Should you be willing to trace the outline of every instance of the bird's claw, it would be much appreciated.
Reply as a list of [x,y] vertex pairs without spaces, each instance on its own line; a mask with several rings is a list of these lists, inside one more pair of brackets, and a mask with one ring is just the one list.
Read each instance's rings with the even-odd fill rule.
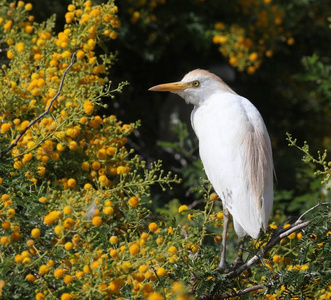
[[227,262],[225,261],[222,262],[221,261],[218,267],[219,272],[223,274],[229,273],[231,270],[231,269]]

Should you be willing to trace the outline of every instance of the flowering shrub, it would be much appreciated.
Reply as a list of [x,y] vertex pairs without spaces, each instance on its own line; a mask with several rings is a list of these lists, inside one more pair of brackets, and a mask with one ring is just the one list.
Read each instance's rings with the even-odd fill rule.
[[[75,1],[68,5],[63,31],[54,34],[54,16],[42,24],[36,23],[30,13],[33,9],[32,4],[19,1],[15,3],[4,3],[0,12],[0,28],[3,52],[7,59],[0,73],[1,96],[0,107],[0,199],[0,247],[1,251],[0,274],[0,293],[4,299],[151,299],[192,299],[226,293],[236,296],[244,288],[250,288],[254,298],[256,292],[268,299],[297,295],[299,289],[307,297],[329,298],[330,240],[329,218],[320,210],[306,231],[290,234],[261,258],[264,264],[251,267],[252,275],[247,269],[242,273],[227,276],[218,272],[219,255],[218,246],[221,238],[219,230],[223,223],[223,214],[219,207],[220,201],[205,182],[200,189],[205,205],[203,211],[174,202],[177,220],[166,220],[152,214],[150,204],[154,201],[149,188],[158,184],[164,190],[179,182],[178,177],[163,173],[161,162],[155,162],[148,166],[127,144],[128,139],[139,123],[124,124],[113,115],[98,116],[98,109],[104,107],[101,98],[107,96],[112,98],[116,92],[122,92],[125,82],[112,89],[109,71],[114,59],[112,54],[99,54],[98,44],[105,40],[116,39],[120,23],[116,16],[117,8],[112,1],[96,6],[90,1]],[[246,260],[253,259],[257,252],[263,250],[283,219],[280,215],[260,241],[248,240],[249,251],[245,251]],[[236,240],[231,230],[231,241]]]
[[[273,4],[271,0],[240,0],[237,8],[243,17],[243,25],[233,23],[227,26],[221,22],[215,23],[215,30],[213,33],[213,43],[220,45],[219,50],[224,57],[228,58],[229,64],[241,71],[247,71],[248,74],[253,74],[259,67],[265,58],[270,58],[277,47],[279,42],[284,41],[289,45],[294,45],[294,40],[290,33],[286,31],[282,24],[285,13],[283,8],[279,5]],[[252,16],[254,16],[252,23]]]

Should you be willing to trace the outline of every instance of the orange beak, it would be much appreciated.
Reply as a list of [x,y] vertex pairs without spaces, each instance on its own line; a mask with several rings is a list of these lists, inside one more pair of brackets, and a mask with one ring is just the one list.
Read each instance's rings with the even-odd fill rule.
[[180,81],[180,82],[167,83],[154,86],[150,88],[149,87],[149,91],[162,91],[175,92],[182,91],[190,87],[190,83]]

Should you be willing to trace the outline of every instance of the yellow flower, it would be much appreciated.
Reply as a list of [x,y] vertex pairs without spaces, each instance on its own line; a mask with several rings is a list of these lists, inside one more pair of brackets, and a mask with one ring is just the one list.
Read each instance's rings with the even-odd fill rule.
[[249,60],[252,61],[256,61],[258,57],[258,54],[256,52],[252,52],[249,56]]
[[71,12],[75,10],[76,8],[76,6],[72,4],[69,4],[67,8],[69,12]]
[[9,243],[10,242],[10,238],[6,236],[2,236],[0,239],[0,243],[1,245],[5,245]]
[[300,271],[304,271],[308,269],[309,268],[307,264],[304,265],[303,264],[300,268]]
[[42,293],[37,293],[36,296],[36,300],[44,300],[45,299],[45,295]]
[[30,11],[34,8],[33,7],[31,3],[27,3],[25,6],[25,10]]
[[218,200],[218,195],[216,193],[212,193],[211,195],[210,193],[209,199],[214,202],[217,200]]
[[176,247],[175,246],[171,246],[168,250],[168,252],[174,255],[174,254],[178,254],[176,253],[178,252]]
[[35,278],[33,274],[29,274],[27,275],[26,275],[25,279],[32,282],[36,279]]
[[184,212],[188,210],[188,206],[186,205],[182,205],[178,208],[178,212],[182,214],[185,214],[187,212]]
[[157,271],[157,275],[161,277],[163,277],[167,274],[167,270],[166,272],[165,268],[161,267],[162,268],[158,268]]
[[75,188],[76,184],[76,180],[72,178],[70,178],[67,183],[69,188],[71,189]]
[[54,277],[58,278],[62,278],[64,275],[64,270],[62,269],[56,269],[54,272]]
[[125,166],[121,166],[117,167],[117,174],[122,175],[129,173],[130,170],[129,167]]
[[111,216],[114,212],[114,209],[111,207],[106,207],[104,208],[103,209],[103,213],[109,216],[110,214]]
[[140,249],[139,245],[135,244],[134,244],[130,246],[129,249],[130,254],[133,256],[139,253]]
[[155,232],[157,231],[158,227],[158,225],[156,223],[152,222],[153,223],[150,223],[148,227],[150,231]]
[[64,277],[64,281],[66,285],[67,284],[71,283],[74,279],[71,275],[67,275]]
[[39,238],[40,236],[40,229],[36,228],[34,228],[33,230],[32,228],[31,234],[33,238]]
[[148,300],[165,300],[165,299],[161,294],[157,292],[154,292],[148,296]]
[[75,223],[75,221],[71,218],[66,218],[63,223],[64,228],[69,229],[73,227]]
[[133,207],[137,207],[139,203],[139,201],[137,197],[131,197],[128,201],[129,206]]
[[63,212],[65,215],[69,215],[73,213],[73,208],[70,206],[66,206],[63,208]]
[[23,52],[25,48],[25,46],[23,42],[20,42],[16,44],[16,48],[18,52]]
[[110,243],[113,244],[117,244],[118,243],[118,239],[117,236],[111,236],[109,240]]
[[92,220],[92,224],[95,226],[100,226],[102,224],[102,220],[101,217],[97,216],[94,216]]
[[71,242],[67,242],[64,246],[64,248],[68,251],[72,250],[73,248],[73,243]]
[[1,133],[3,134],[9,131],[9,130],[12,126],[12,125],[11,121],[10,123],[3,123],[1,126]]
[[48,273],[49,271],[49,269],[47,265],[41,265],[39,269],[39,270],[38,274],[40,275],[44,275]]
[[15,209],[9,208],[11,209],[8,209],[6,214],[8,218],[13,218],[15,215],[16,214]]

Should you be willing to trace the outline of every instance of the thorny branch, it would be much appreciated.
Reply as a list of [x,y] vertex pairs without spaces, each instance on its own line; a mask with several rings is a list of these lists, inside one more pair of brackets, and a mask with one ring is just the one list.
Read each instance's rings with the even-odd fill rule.
[[292,233],[305,227],[309,225],[309,221],[302,222],[302,218],[304,215],[320,206],[330,204],[330,202],[320,203],[320,202],[299,217],[298,220],[288,227],[285,228],[277,232],[276,233],[267,244],[265,247],[264,247],[255,255],[247,262],[235,270],[231,272],[226,276],[229,278],[233,278],[239,275],[244,271],[249,268],[258,261],[262,259],[266,253],[266,252],[272,248],[277,244],[284,238],[288,236]]
[[[309,221],[303,221],[302,218],[308,213],[320,206],[326,205],[330,205],[331,202],[326,202],[322,203],[320,202],[305,212],[290,226],[280,230],[275,233],[265,247],[264,247],[247,262],[236,269],[227,274],[227,277],[230,279],[236,277],[249,268],[257,262],[262,260],[266,253],[268,251],[280,242],[284,238],[288,236],[294,232],[299,230],[309,225]],[[231,297],[240,296],[250,292],[270,286],[274,285],[277,282],[273,281],[273,282],[262,285],[258,285],[254,286],[238,291],[211,296],[212,295],[205,295],[199,298],[201,300],[210,300],[225,299]]]
[[60,83],[59,88],[56,94],[52,99],[49,104],[46,110],[36,118],[30,122],[26,128],[24,129],[10,146],[0,153],[0,159],[1,159],[12,149],[17,146],[18,142],[29,129],[37,122],[47,114],[49,113],[52,106],[55,100],[57,99],[61,92],[63,87],[65,78],[68,72],[72,66],[74,62],[76,54],[76,52],[72,54],[71,61],[71,62],[63,73],[63,75]]

